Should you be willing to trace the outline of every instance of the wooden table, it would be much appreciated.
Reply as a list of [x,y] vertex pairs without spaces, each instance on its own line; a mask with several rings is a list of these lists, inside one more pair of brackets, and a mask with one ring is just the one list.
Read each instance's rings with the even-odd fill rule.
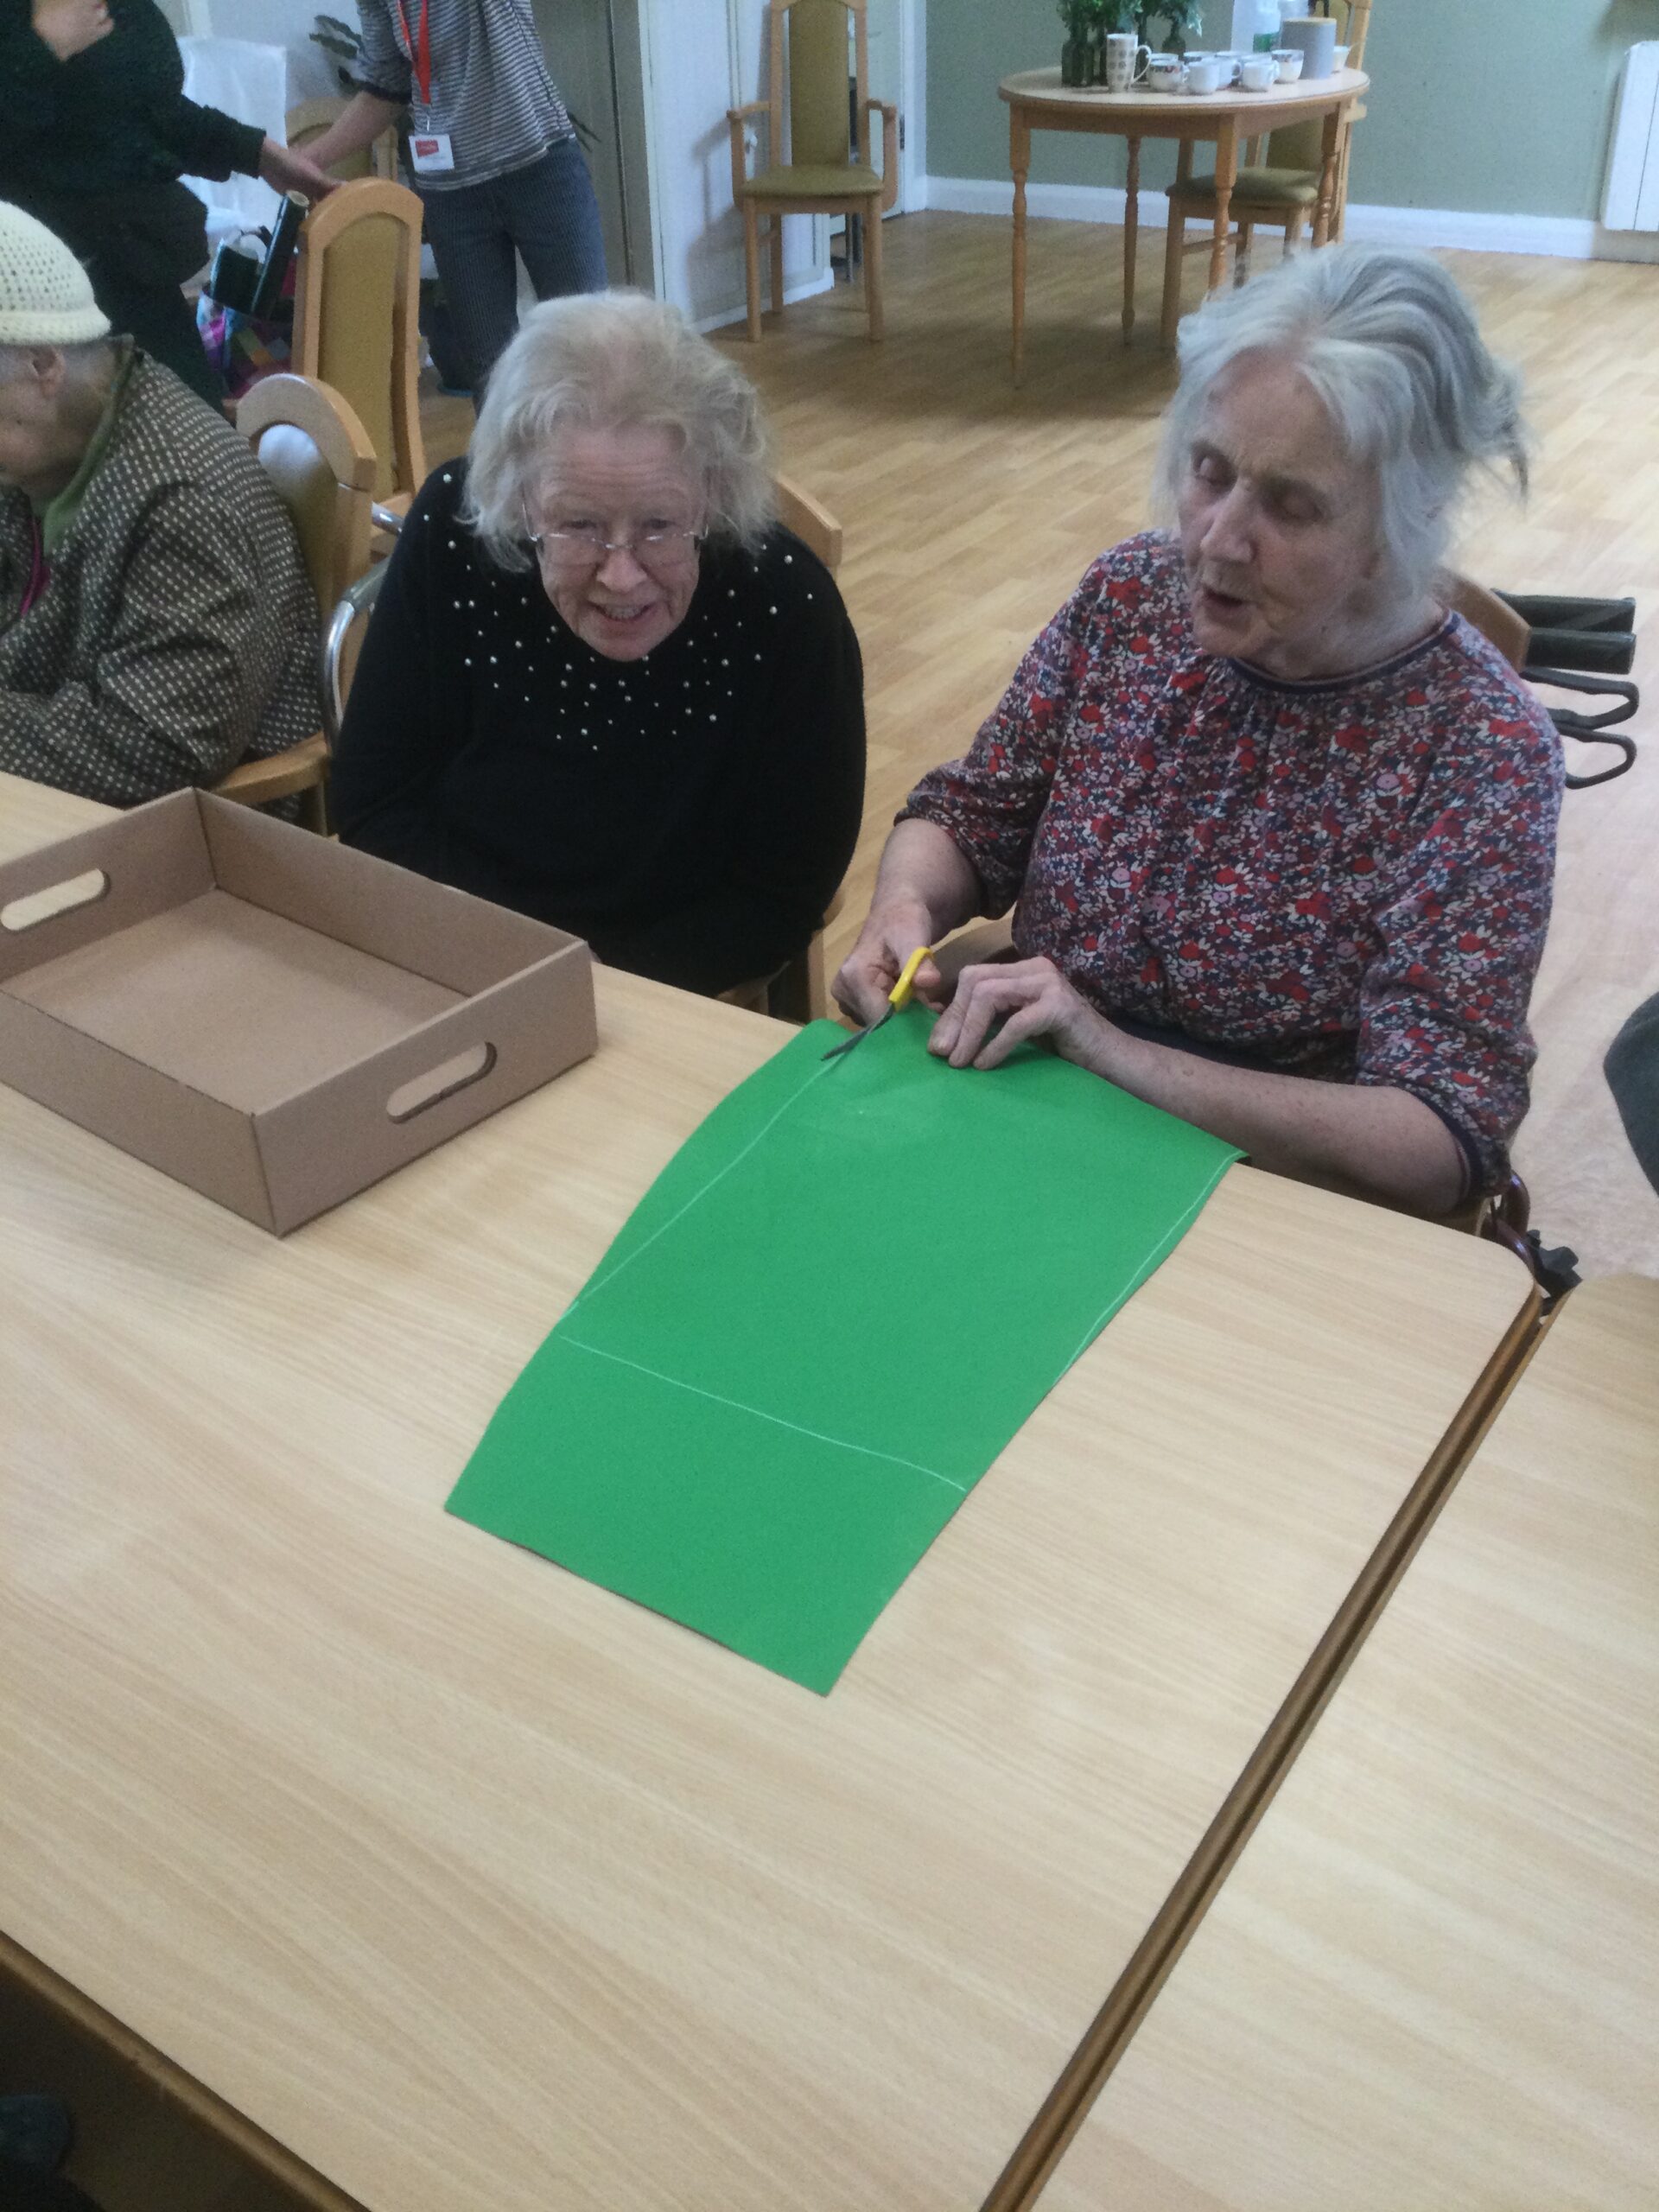
[[1659,2198],[1659,1281],[1594,1281],[1567,1299],[1314,1734],[1041,2200],[1043,2212],[1333,2212],[1647,2211]]
[[[1181,1247],[1039,1410],[889,1606],[830,1697],[821,1700],[689,1632],[442,1514],[442,1501],[487,1416],[654,1173],[705,1112],[783,1040],[778,1024],[603,970],[596,1058],[282,1243],[0,1088],[0,1396],[13,1427],[0,1495],[0,1928],[333,2183],[378,2212],[721,2207],[721,2212],[960,2211],[1023,2201],[998,2175],[1118,1978],[1193,1910],[1421,1514],[1532,1328],[1530,1282],[1503,1250],[1245,1169],[1232,1170]],[[0,856],[83,824],[86,805],[0,778]],[[1017,1286],[963,1285],[963,1357]]]
[[1239,142],[1323,115],[1322,176],[1312,238],[1315,247],[1328,241],[1333,217],[1343,119],[1370,82],[1364,72],[1351,69],[1253,94],[1235,87],[1210,95],[1153,93],[1141,89],[1122,93],[1064,88],[1058,66],[1014,74],[1001,82],[999,94],[1010,111],[1010,161],[1014,183],[1013,274],[1013,365],[1016,384],[1023,374],[1027,238],[1027,184],[1033,130],[1123,136],[1128,151],[1124,238],[1123,334],[1127,345],[1134,328],[1140,150],[1145,137],[1215,143],[1217,192],[1209,289],[1213,292],[1224,280],[1231,193],[1237,175]]

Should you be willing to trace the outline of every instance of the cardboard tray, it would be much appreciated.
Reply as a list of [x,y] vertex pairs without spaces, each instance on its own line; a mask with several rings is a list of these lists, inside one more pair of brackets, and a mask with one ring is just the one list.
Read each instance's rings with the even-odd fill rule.
[[570,935],[206,793],[186,790],[0,868],[0,1080],[274,1233],[283,1235],[592,1054],[597,1040],[590,951]]

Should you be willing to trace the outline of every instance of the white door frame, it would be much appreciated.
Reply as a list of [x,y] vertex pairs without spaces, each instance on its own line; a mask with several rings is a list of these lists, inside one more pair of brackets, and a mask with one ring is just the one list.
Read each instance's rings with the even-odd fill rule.
[[896,212],[918,212],[926,207],[926,0],[899,0],[901,61],[900,111],[905,129],[905,146],[900,156],[901,181]]

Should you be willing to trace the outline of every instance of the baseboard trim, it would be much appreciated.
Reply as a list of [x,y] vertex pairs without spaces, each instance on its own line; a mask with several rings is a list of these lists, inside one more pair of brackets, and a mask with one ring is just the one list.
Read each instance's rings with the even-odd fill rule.
[[[1410,208],[1352,203],[1347,212],[1346,235],[1351,241],[1490,251],[1565,258],[1659,263],[1659,234],[1609,230],[1593,220],[1530,215]],[[1027,209],[1033,217],[1122,226],[1127,198],[1122,188],[1039,183],[1027,186]],[[925,205],[931,209],[1009,217],[1012,203],[1012,183],[1005,181],[931,176],[925,182]],[[1161,190],[1142,190],[1139,209],[1141,228],[1161,230],[1166,226],[1166,200]]]
[[[785,278],[785,306],[832,289],[836,281],[833,270],[825,270],[807,279],[792,283]],[[695,327],[703,334],[744,321],[747,315],[747,306],[740,305],[698,320]],[[764,312],[768,311],[770,304],[770,286],[763,272],[762,300]]]

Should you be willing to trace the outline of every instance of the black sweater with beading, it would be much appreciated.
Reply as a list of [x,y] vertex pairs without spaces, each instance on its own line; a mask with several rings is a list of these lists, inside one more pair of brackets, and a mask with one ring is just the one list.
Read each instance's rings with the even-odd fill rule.
[[465,467],[458,462],[435,472],[413,507],[378,601],[353,685],[333,781],[345,842],[582,935],[605,962],[709,994],[772,971],[800,950],[820,921],[852,855],[861,817],[864,762],[861,667],[857,642],[832,577],[798,539],[775,529],[757,553],[707,550],[691,607],[676,631],[641,659],[611,661],[589,648],[555,613],[534,570],[502,570],[460,519]]

